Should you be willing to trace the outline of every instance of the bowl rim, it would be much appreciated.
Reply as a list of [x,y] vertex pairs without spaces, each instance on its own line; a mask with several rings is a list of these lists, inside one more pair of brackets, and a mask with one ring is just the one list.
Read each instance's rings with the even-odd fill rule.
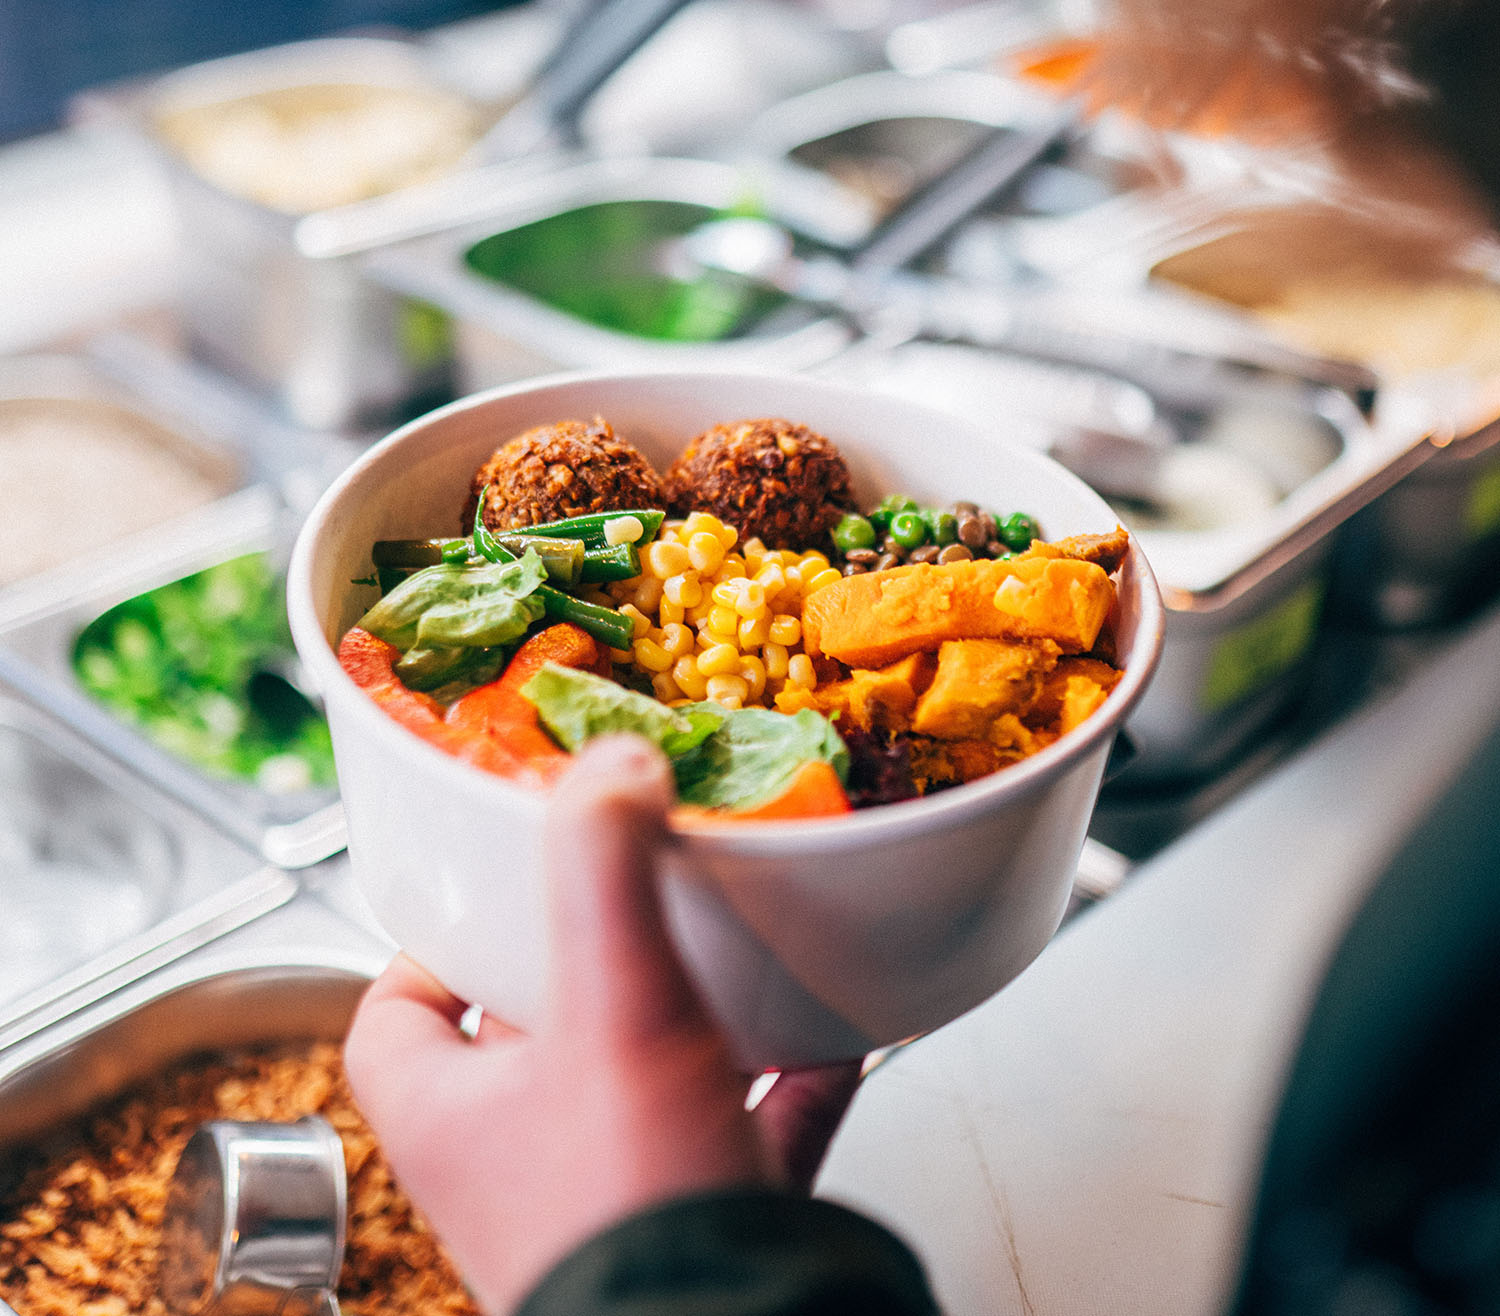
[[[677,840],[742,854],[841,851],[852,845],[891,842],[947,828],[1043,789],[1114,736],[1147,687],[1162,654],[1165,609],[1155,575],[1134,535],[1122,570],[1132,574],[1140,600],[1134,644],[1120,680],[1100,708],[1081,725],[1024,760],[970,782],[925,797],[876,806],[833,817],[797,820],[760,820],[748,827],[743,820],[674,813],[668,829]],[[450,756],[395,721],[363,694],[341,667],[313,602],[311,584],[314,554],[336,509],[372,468],[389,460],[389,454],[451,417],[508,398],[562,388],[640,383],[658,387],[668,380],[690,380],[698,389],[715,379],[839,395],[858,394],[853,386],[808,375],[758,370],[647,369],[560,371],[471,393],[408,421],[368,448],[329,485],[306,518],[295,540],[287,574],[287,607],[295,645],[324,699],[338,698],[364,734],[426,755],[429,769],[466,792],[479,785],[499,792],[514,811],[543,812],[545,797]],[[996,442],[1050,468],[1060,481],[1071,484],[1102,504],[1097,493],[1054,460],[995,435]],[[891,399],[893,408],[951,423],[952,417],[924,404]]]

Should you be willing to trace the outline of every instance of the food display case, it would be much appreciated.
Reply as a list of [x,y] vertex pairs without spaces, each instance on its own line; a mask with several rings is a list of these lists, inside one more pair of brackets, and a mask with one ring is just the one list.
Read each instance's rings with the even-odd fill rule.
[[[393,951],[353,884],[337,787],[316,755],[322,712],[274,617],[290,542],[322,490],[397,419],[477,389],[558,371],[763,370],[813,375],[952,408],[1056,459],[1106,496],[1154,569],[1168,614],[1160,666],[1110,761],[1062,930],[1012,986],[950,1026],[876,1057],[822,1186],[909,1231],[953,1316],[1056,1312],[1215,1316],[1234,1265],[1270,1102],[1327,949],[1393,856],[1427,825],[1500,724],[1500,436],[1489,313],[1500,301],[1488,247],[1470,252],[1461,291],[1440,280],[1293,306],[1244,281],[1246,218],[1329,208],[1326,174],[1258,147],[1149,131],[1112,113],[1077,120],[973,37],[939,68],[914,56],[918,25],[889,27],[895,11],[938,9],[947,33],[984,19],[1036,39],[1079,22],[1068,4],[893,5],[879,33],[862,6],[701,3],[591,101],[567,150],[497,164],[472,154],[542,61],[556,27],[550,5],[433,33],[362,33],[260,50],[85,95],[74,126],[0,152],[1,249],[17,268],[48,268],[77,322],[34,335],[24,303],[1,302],[0,443],[0,734],[0,1198],[22,1153],[164,1069],[208,1050],[337,1041],[360,992]],[[684,244],[707,224],[750,215],[795,234],[794,255],[826,272],[989,132],[1051,132],[1046,148],[906,265],[863,285],[704,265]],[[103,195],[69,213],[68,243],[9,252],[4,220],[43,197],[36,157],[56,152],[67,198],[127,139],[173,205],[147,244],[120,244]],[[170,250],[180,295],[127,308],[89,287],[116,252]],[[206,690],[163,685],[160,659],[198,624],[214,674]],[[1449,361],[1382,358],[1363,331],[1405,309],[1410,344],[1459,343]],[[282,175],[266,144],[305,114],[301,181]],[[689,125],[662,104],[711,99],[730,52],[744,76]],[[676,87],[661,71],[710,34],[728,34]],[[337,136],[374,172],[356,180],[325,164]],[[1092,1192],[1088,1208],[1062,1201],[1048,1166]],[[0,1307],[33,1316],[0,1269]]]

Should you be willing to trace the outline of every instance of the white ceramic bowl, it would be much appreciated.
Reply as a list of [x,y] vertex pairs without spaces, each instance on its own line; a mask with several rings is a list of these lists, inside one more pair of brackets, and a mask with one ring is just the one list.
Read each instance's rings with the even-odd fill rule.
[[[371,599],[350,582],[369,573],[373,540],[454,534],[472,472],[501,442],[532,425],[599,414],[663,469],[689,439],[713,423],[774,414],[806,423],[837,443],[852,469],[860,502],[897,490],[934,503],[964,498],[1037,515],[1047,536],[1112,530],[1117,520],[1100,498],[1058,464],[1005,440],[1003,421],[965,422],[928,408],[805,377],[678,372],[554,377],[471,396],[414,421],[369,450],[331,487],[304,525],[289,568],[289,612],[298,650],[327,703],[356,880],[389,935],[458,995],[524,1027],[538,1016],[548,986],[548,940],[539,865],[543,799],[449,757],[390,720],[340,669],[332,647]],[[1059,925],[1111,743],[1154,668],[1161,642],[1162,608],[1151,570],[1134,549],[1121,569],[1118,633],[1124,676],[1101,710],[1081,727],[1018,766],[933,797],[807,822],[693,825],[681,833],[663,875],[667,914],[687,965],[747,1067],[804,1065],[851,1057],[941,1025],[991,996],[1035,958]]]

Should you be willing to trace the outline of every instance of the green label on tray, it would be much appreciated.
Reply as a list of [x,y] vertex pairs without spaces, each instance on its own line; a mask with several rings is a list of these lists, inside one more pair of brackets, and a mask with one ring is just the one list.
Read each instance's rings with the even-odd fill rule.
[[1500,529],[1500,455],[1496,456],[1488,468],[1476,481],[1464,508],[1463,525],[1466,536],[1469,540],[1478,540]]
[[1322,583],[1311,579],[1264,614],[1224,635],[1211,655],[1199,697],[1201,706],[1207,711],[1218,711],[1251,696],[1291,668],[1308,650],[1315,635],[1323,597]]

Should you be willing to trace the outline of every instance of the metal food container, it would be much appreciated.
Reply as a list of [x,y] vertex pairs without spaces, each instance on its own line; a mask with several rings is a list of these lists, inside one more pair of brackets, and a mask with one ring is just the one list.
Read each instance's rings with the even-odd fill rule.
[[[763,172],[710,161],[659,159],[612,159],[586,162],[513,182],[486,216],[370,255],[366,266],[372,278],[395,291],[437,305],[452,321],[461,390],[467,392],[558,370],[590,368],[797,369],[827,359],[850,343],[853,329],[841,318],[810,310],[789,316],[786,324],[770,315],[751,332],[712,341],[677,341],[625,332],[566,311],[534,294],[477,272],[467,258],[480,244],[519,233],[535,223],[610,206],[666,207],[686,225],[705,222],[747,204],[814,241],[826,240],[845,215],[804,189]],[[660,250],[631,251],[647,263],[625,276],[665,282],[671,237],[665,235]],[[580,283],[597,280],[611,255],[600,250],[573,267]]]
[[94,1106],[182,1061],[270,1044],[341,1040],[358,999],[384,960],[373,945],[350,942],[318,955],[295,950],[280,958],[259,949],[221,949],[171,965],[23,1039],[0,1046],[0,1158],[56,1132]]
[[1304,692],[1322,619],[1336,537],[1352,516],[1430,456],[1431,416],[1422,408],[1391,399],[1372,417],[1337,389],[1285,380],[1246,384],[1215,413],[1179,431],[1183,419],[1156,409],[1151,391],[1120,377],[953,344],[914,341],[887,349],[853,351],[822,373],[899,394],[945,400],[959,412],[992,415],[1005,434],[1048,452],[1110,500],[1145,551],[1162,589],[1167,616],[1162,660],[1151,685],[1125,726],[1133,752],[1111,790],[1165,789],[1205,781],[1244,753]]
[[[1431,409],[1431,457],[1351,520],[1342,534],[1332,597],[1340,616],[1360,624],[1392,629],[1439,626],[1467,616],[1495,594],[1500,548],[1500,429],[1494,419],[1495,326],[1500,326],[1500,283],[1496,282],[1497,257],[1493,245],[1479,244],[1454,267],[1423,274],[1431,258],[1430,241],[1419,228],[1408,234],[1395,217],[1378,210],[1346,220],[1325,193],[1283,195],[1182,225],[1167,225],[1145,250],[1135,273],[1140,279],[1180,279],[1203,304],[1215,303],[1281,341],[1320,336],[1328,348],[1342,345],[1381,378],[1382,395]],[[1278,241],[1291,251],[1285,270],[1257,269],[1252,244]],[[1342,274],[1328,280],[1326,308],[1317,281],[1352,264],[1368,282],[1367,291]],[[1213,253],[1223,250],[1222,264],[1216,268]],[[1402,259],[1410,243],[1410,268]]]
[[1334,575],[1334,602],[1342,614],[1362,624],[1397,630],[1449,625],[1472,615],[1500,592],[1500,423],[1494,422],[1449,443],[1351,520],[1342,538]]
[[[434,61],[415,42],[349,36],[300,42],[190,66],[141,85],[89,93],[76,104],[78,117],[108,122],[153,146],[169,180],[179,222],[179,312],[192,350],[275,399],[296,423],[323,429],[381,424],[403,410],[447,396],[452,372],[443,322],[431,310],[361,278],[358,252],[409,232],[427,208],[413,199],[467,166],[466,153],[493,112],[443,82]],[[340,102],[319,128],[316,101],[356,92],[370,96],[368,111]],[[391,148],[415,138],[431,148],[423,162],[392,161]],[[432,107],[433,123],[423,122],[423,105]],[[259,173],[241,173],[248,161]]]
[[[1006,282],[1023,272],[1062,276],[1135,233],[1154,231],[1166,215],[1194,211],[1208,198],[1246,184],[1245,163],[1231,151],[1192,139],[1152,134],[1125,117],[1106,113],[1078,120],[1023,175],[962,226],[931,263],[934,269],[969,281]],[[779,103],[751,123],[739,145],[740,159],[771,159],[844,210],[852,209],[865,230],[950,165],[993,128],[1033,133],[1057,123],[1062,107],[1054,96],[1013,78],[973,70],[949,69],[920,75],[884,70],[857,75]]]
[[[182,626],[215,630],[211,618],[193,622],[184,612],[219,589],[233,592],[223,606],[239,608],[241,576],[258,592],[261,575],[272,583],[283,570],[294,519],[268,486],[254,486],[232,504],[220,504],[213,525],[200,526],[197,537],[162,540],[156,552],[119,565],[87,588],[0,630],[0,680],[272,864],[292,869],[316,862],[344,848],[343,818],[330,772],[326,785],[268,763],[255,774],[205,768],[209,756],[192,752],[189,738],[174,744],[176,723],[166,738],[150,735],[116,704],[93,696],[84,681],[80,644],[91,625],[110,615],[99,643],[118,645],[122,656],[120,681],[127,692],[133,683],[129,661],[150,661],[138,618],[115,626],[113,609],[191,579],[205,583],[160,622],[162,651],[181,641]],[[294,656],[289,649],[269,649],[241,689],[208,692],[191,712],[211,721],[238,716],[253,730],[252,717],[299,719],[315,714],[317,705],[300,694]],[[243,619],[217,630],[231,643],[253,623]]]
[[30,1033],[67,1010],[64,1003],[110,990],[289,899],[294,887],[290,880],[168,795],[36,707],[0,693],[0,894],[6,913],[0,939],[6,971],[0,986],[0,1043]]
[[137,388],[83,352],[31,354],[0,360],[0,460],[6,472],[1,495],[0,620],[21,616],[94,581],[117,563],[157,551],[163,541],[191,537],[249,482],[252,473],[245,452],[203,423],[203,418]]

